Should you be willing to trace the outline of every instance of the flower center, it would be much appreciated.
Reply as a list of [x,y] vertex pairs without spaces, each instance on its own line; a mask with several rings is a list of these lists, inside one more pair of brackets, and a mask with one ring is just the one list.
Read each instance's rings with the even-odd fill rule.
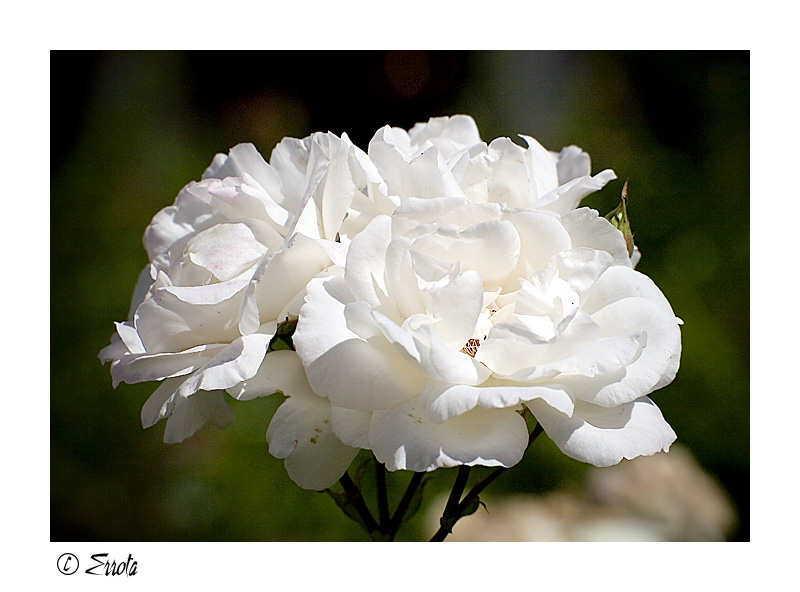
[[469,339],[464,347],[460,351],[470,356],[470,357],[474,357],[481,343],[479,339]]

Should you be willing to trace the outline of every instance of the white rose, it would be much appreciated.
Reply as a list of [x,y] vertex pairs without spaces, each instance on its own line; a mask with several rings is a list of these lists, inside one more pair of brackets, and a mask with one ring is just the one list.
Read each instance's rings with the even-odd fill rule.
[[313,238],[348,243],[349,238],[365,227],[374,216],[382,213],[390,214],[396,205],[377,190],[382,180],[376,168],[364,152],[354,145],[344,133],[341,138],[331,133],[316,133],[303,139],[285,138],[273,149],[268,165],[251,144],[243,144],[232,149],[228,155],[218,154],[204,174],[204,178],[218,178],[247,175],[252,176],[284,211],[293,213],[289,227],[289,232],[299,232]]
[[228,155],[217,155],[200,182],[187,184],[173,204],[159,212],[145,231],[144,243],[150,259],[137,284],[128,320],[118,324],[112,343],[99,354],[104,363],[110,361],[115,388],[121,382],[163,381],[141,410],[145,428],[169,416],[164,441],[176,443],[191,435],[209,420],[222,427],[233,419],[223,391],[245,398],[274,393],[255,390],[247,381],[255,377],[280,322],[297,317],[308,280],[335,262],[343,262],[348,236],[342,225],[352,210],[348,230],[366,224],[370,218],[353,209],[353,200],[379,211],[369,197],[370,175],[359,162],[369,162],[348,140],[329,134],[316,134],[303,140],[285,139],[274,149],[269,165],[250,143],[233,148]]
[[458,115],[451,117],[436,117],[425,123],[418,123],[410,131],[386,126],[378,131],[369,144],[368,154],[383,180],[379,190],[398,205],[410,197],[464,197],[476,203],[502,203],[512,207],[547,209],[561,213],[574,209],[582,199],[616,177],[612,170],[605,170],[592,178],[590,156],[576,146],[568,146],[558,153],[546,151],[533,137],[521,136],[527,144],[527,149],[517,145],[508,138],[498,138],[487,144],[481,141],[476,123],[470,116]]
[[369,449],[391,470],[425,471],[456,465],[510,466],[520,461],[529,436],[520,410],[527,407],[562,451],[579,460],[601,466],[667,449],[676,436],[647,394],[671,382],[677,370],[680,352],[679,324],[666,299],[650,279],[633,269],[622,234],[593,210],[583,208],[562,214],[540,210],[521,210],[494,203],[475,204],[462,197],[409,199],[390,216],[378,216],[351,243],[343,271],[311,280],[293,340],[313,391],[329,400],[331,431],[346,445]]

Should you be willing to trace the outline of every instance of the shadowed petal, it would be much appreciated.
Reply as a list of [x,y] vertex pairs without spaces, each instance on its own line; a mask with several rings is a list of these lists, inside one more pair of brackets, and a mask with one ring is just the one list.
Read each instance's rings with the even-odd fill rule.
[[630,459],[640,456],[649,456],[661,451],[667,451],[677,436],[666,422],[657,406],[646,396],[632,402],[612,408],[607,408],[576,400],[574,413],[571,417],[554,409],[541,399],[532,401],[527,404],[550,438],[567,455],[580,461],[603,467],[617,464],[623,459]]
[[371,448],[376,458],[390,470],[430,471],[439,468],[461,465],[511,466],[519,462],[527,445],[528,435],[524,419],[515,411],[508,409],[484,409],[479,407],[443,423],[437,424],[430,421],[419,400],[415,398],[385,410],[373,412],[369,435]]
[[336,437],[331,427],[331,406],[328,400],[315,394],[306,383],[305,388],[301,385],[295,385],[287,400],[277,409],[267,431],[267,439],[270,453],[277,458],[285,458],[284,466],[291,479],[304,489],[322,490],[332,486],[343,475],[358,452],[358,448],[347,446]]

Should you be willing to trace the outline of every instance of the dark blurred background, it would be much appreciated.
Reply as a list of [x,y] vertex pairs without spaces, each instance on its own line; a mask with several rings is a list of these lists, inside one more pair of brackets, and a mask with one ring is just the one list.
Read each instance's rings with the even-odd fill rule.
[[[584,202],[606,214],[617,205],[623,180],[630,179],[630,217],[643,258],[637,269],[652,277],[684,321],[682,367],[674,383],[652,396],[692,457],[720,486],[738,518],[724,534],[728,540],[749,540],[749,117],[750,57],[748,52],[416,52],[51,52],[51,541],[367,540],[356,524],[344,517],[326,494],[300,490],[287,478],[281,462],[268,454],[264,433],[279,400],[276,396],[240,404],[229,398],[238,417],[224,431],[208,426],[180,445],[163,445],[163,423],[142,431],[138,413],[155,384],[111,386],[109,371],[96,357],[113,332],[113,321],[125,320],[135,282],[147,259],[140,239],[153,214],[171,203],[183,184],[199,178],[213,156],[242,141],[254,142],[268,160],[272,147],[284,136],[303,137],[315,131],[346,132],[363,150],[376,130],[386,124],[407,128],[432,116],[468,113],[476,119],[483,139],[530,134],[552,151],[574,142],[591,154],[594,172],[613,167],[620,179]],[[568,491],[580,496],[588,467],[565,457],[542,437],[522,462],[491,485],[495,496]],[[455,473],[437,470],[425,492],[430,500],[449,488]],[[401,536],[411,540],[429,537],[432,533],[422,511]],[[391,475],[396,500],[408,476]]]

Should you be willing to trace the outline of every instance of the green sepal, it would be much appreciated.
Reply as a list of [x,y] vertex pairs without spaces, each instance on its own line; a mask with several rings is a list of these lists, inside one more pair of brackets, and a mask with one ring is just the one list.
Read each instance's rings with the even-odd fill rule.
[[287,318],[286,320],[278,324],[275,336],[271,339],[269,346],[268,351],[294,350],[294,347],[292,338],[297,325],[297,319],[293,319],[291,320]]
[[453,516],[442,515],[440,519],[440,527],[448,534],[452,533],[452,529],[454,525],[457,521],[459,517]]
[[480,499],[479,497],[476,497],[465,507],[461,514],[461,517],[465,517],[473,514],[477,511],[480,506],[486,507],[484,503]]
[[278,336],[274,336],[270,343],[268,350],[269,351],[292,350],[293,348],[291,343],[287,342],[284,338]]
[[372,463],[374,457],[367,457],[360,463],[356,467],[353,473],[352,479],[355,485],[360,488],[361,481],[366,472]]
[[390,542],[394,540],[394,535],[389,534],[378,531],[375,531],[371,533],[372,540],[375,542]]
[[276,334],[282,336],[291,336],[295,331],[297,325],[298,319],[291,319],[291,320],[287,318],[286,320],[278,324]]
[[482,506],[486,509],[486,505],[481,501],[479,497],[474,497],[463,509],[459,505],[459,510],[457,514],[451,515],[443,515],[440,519],[440,526],[448,533],[452,533],[452,529],[456,522],[462,518],[473,514]]
[[628,181],[626,180],[621,193],[621,201],[620,205],[604,217],[614,226],[621,231],[625,240],[628,253],[631,257],[634,247],[634,240],[627,211],[628,191],[627,193]]
[[359,524],[366,530],[368,530],[358,511],[353,503],[355,497],[343,492],[336,492],[329,489],[323,490],[330,495],[346,516],[350,518]]

